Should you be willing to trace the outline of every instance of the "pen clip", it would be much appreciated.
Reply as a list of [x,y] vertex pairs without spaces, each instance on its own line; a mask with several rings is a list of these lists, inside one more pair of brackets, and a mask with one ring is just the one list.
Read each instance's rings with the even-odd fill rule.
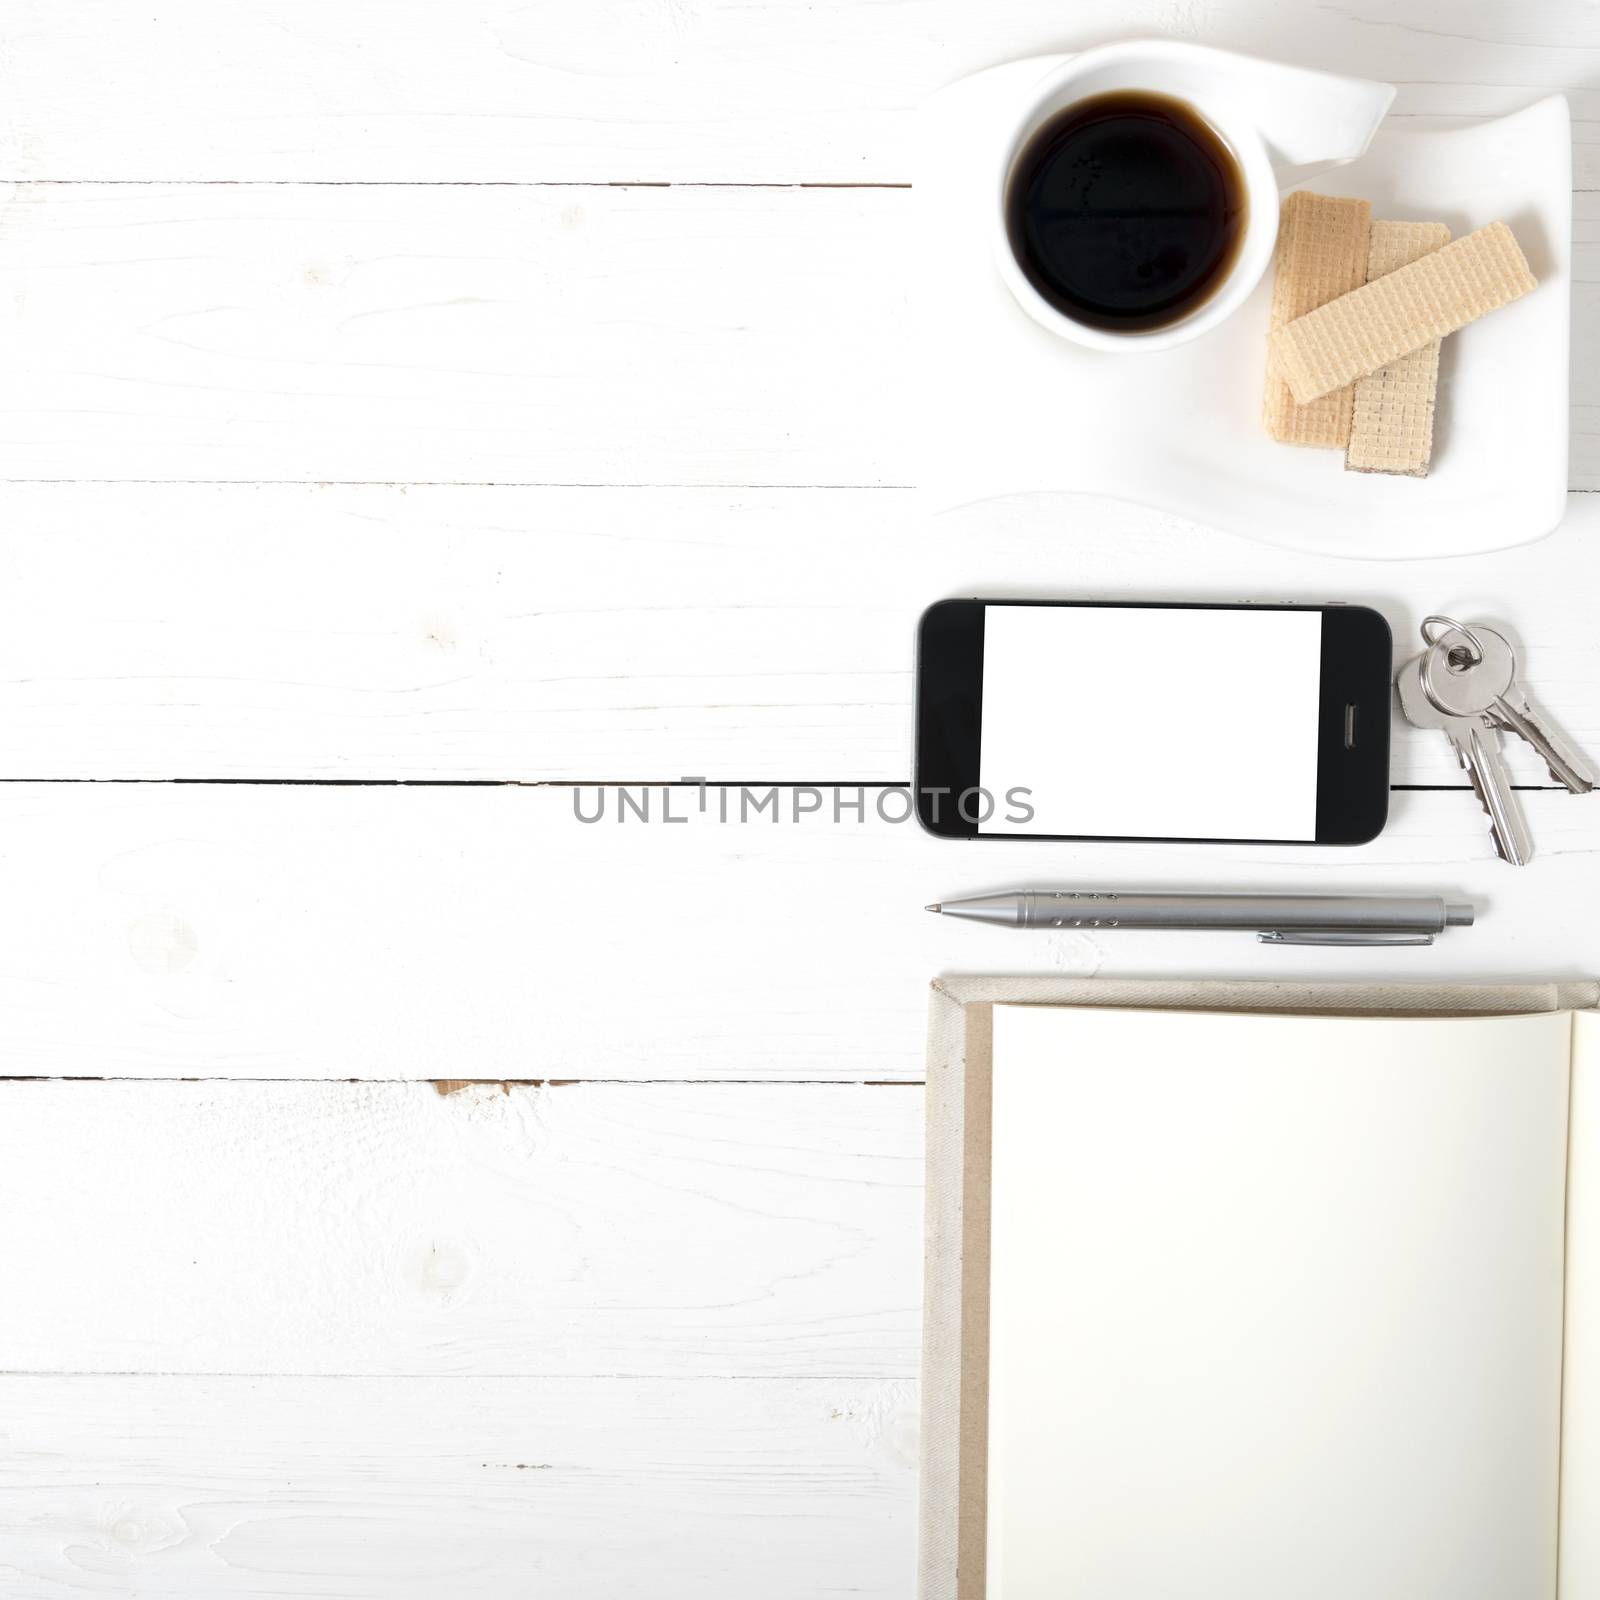
[[1310,946],[1353,946],[1357,947],[1398,946],[1425,946],[1434,944],[1434,934],[1426,931],[1396,932],[1367,931],[1352,929],[1302,929],[1298,930],[1266,930],[1257,932],[1258,942],[1285,945]]

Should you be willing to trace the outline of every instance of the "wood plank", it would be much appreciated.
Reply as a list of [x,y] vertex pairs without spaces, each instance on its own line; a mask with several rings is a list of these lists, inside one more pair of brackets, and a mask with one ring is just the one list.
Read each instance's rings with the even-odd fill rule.
[[[924,521],[912,495],[886,491],[544,490],[504,488],[0,484],[0,777],[648,780],[694,775],[748,781],[909,781],[915,622],[923,605],[948,594],[1343,601],[1376,605],[1389,616],[1401,654],[1412,652],[1420,618],[1435,609],[1500,620],[1520,636],[1540,701],[1577,741],[1600,752],[1600,653],[1590,599],[1600,581],[1600,499],[1574,495],[1566,525],[1538,544],[1457,562],[1354,563],[1257,545],[1128,506],[1049,497],[1020,498]],[[1395,720],[1393,778],[1398,785],[1464,783],[1444,740]],[[1507,750],[1519,782],[1550,782],[1536,755],[1513,740]]]
[[[0,1074],[174,1078],[909,1080],[921,1077],[928,981],[942,971],[1049,971],[1244,977],[1541,978],[1600,972],[1593,905],[1600,894],[1600,800],[1544,791],[1524,795],[1539,856],[1521,871],[1492,859],[1481,811],[1465,792],[1399,793],[1387,833],[1368,848],[1005,845],[960,848],[878,815],[904,816],[905,794],[869,792],[835,821],[832,794],[788,790],[741,822],[736,790],[724,825],[714,790],[702,816],[688,792],[674,791],[675,824],[661,821],[661,791],[651,792],[652,823],[618,811],[612,792],[603,824],[576,820],[574,794],[593,815],[594,790],[0,784],[0,869],[14,914],[0,920]],[[1026,882],[1138,887],[1437,893],[1481,903],[1482,920],[1430,950],[1263,949],[1238,935],[1007,934],[926,915],[927,901]]]
[[393,1379],[0,1378],[8,1447],[0,1461],[0,1508],[9,1594],[272,1600],[499,1600],[529,1593],[662,1600],[738,1600],[771,1590],[777,1572],[785,1595],[902,1598],[914,1583],[916,1388],[911,1382],[850,1380]]
[[0,134],[0,177],[70,179],[556,181],[905,181],[911,170],[907,111],[939,84],[1005,59],[1116,37],[1165,33],[1399,83],[1400,115],[1498,114],[1551,89],[1570,89],[1578,115],[1592,124],[1600,112],[1582,57],[1600,44],[1594,11],[1582,0],[1509,8],[1493,0],[1439,6],[1290,8],[1258,0],[1197,8],[1164,0],[1080,0],[1068,13],[1044,0],[998,0],[977,10],[959,0],[765,0],[759,7],[689,3],[515,5],[506,0],[325,5],[317,0],[241,0],[222,9],[199,0],[63,8],[46,0],[15,0],[9,9]]
[[1600,347],[1600,192],[1600,174],[1591,179],[1586,191],[1578,157],[1586,148],[1600,164],[1600,135],[1583,145],[1575,129],[1575,181],[1580,187],[1574,198],[1573,229],[1573,329],[1571,370],[1571,451],[1568,481],[1575,490],[1600,491],[1600,385],[1595,376],[1596,362],[1590,353]]
[[0,367],[0,470],[6,478],[243,479],[603,483],[880,483],[899,466],[883,413],[904,356],[904,289],[895,271],[912,198],[904,191],[724,189],[19,185],[0,230],[0,288],[7,359]]
[[30,1083],[0,1084],[0,1232],[15,1294],[0,1332],[0,1371],[339,1374],[913,1377],[919,1344],[922,1094],[912,1086],[674,1085],[479,1086],[443,1094],[427,1083]]
[[[910,192],[887,189],[25,184],[14,187],[0,234],[0,296],[8,360],[0,366],[0,479],[871,486],[912,484],[918,467],[909,432],[921,359],[906,292],[915,270]],[[1595,337],[1593,242],[1582,227],[1575,247],[1577,371]],[[1600,450],[1581,377],[1571,479],[1579,487],[1600,481]]]

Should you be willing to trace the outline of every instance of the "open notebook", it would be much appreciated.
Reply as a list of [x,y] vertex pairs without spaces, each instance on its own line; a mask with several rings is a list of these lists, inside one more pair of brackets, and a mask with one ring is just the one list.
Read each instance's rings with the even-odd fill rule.
[[1415,1600],[1600,1600],[1600,1015],[1562,1010],[1515,1016],[1314,1016],[999,1004],[984,1008],[986,1037],[969,1055],[964,1138],[965,1281],[962,1583],[924,1588],[968,1600],[1179,1600],[1199,1596],[1246,1600]]

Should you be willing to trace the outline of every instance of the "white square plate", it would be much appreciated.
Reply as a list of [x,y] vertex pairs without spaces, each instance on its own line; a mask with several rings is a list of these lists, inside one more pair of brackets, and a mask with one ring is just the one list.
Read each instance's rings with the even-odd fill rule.
[[1556,95],[1495,121],[1445,129],[1384,125],[1361,160],[1317,177],[1307,188],[1371,199],[1375,218],[1446,221],[1455,237],[1499,218],[1511,225],[1540,284],[1533,293],[1444,341],[1433,467],[1424,480],[1346,472],[1342,453],[1279,445],[1260,425],[1271,271],[1241,311],[1212,333],[1173,350],[1122,355],[1089,351],[1052,334],[1023,313],[1002,283],[991,255],[1002,135],[1031,84],[1065,57],[1052,55],[1011,63],[963,80],[935,96],[925,109],[916,193],[926,272],[919,286],[919,333],[927,368],[920,430],[920,486],[932,511],[1012,493],[1057,490],[1137,501],[1212,526],[1294,548],[1377,560],[1462,555],[1530,542],[1555,528],[1564,513],[1567,478],[1572,140],[1567,102]]

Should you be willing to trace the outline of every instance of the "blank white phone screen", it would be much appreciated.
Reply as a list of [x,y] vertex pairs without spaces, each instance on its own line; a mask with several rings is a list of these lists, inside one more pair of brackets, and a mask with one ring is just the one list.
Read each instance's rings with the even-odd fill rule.
[[[1314,610],[1068,606],[985,606],[980,761],[981,812],[992,806],[979,834],[1051,834],[1125,837],[1310,841],[1315,839],[1322,613]],[[1007,800],[1015,789],[1029,790],[1024,801]]]

